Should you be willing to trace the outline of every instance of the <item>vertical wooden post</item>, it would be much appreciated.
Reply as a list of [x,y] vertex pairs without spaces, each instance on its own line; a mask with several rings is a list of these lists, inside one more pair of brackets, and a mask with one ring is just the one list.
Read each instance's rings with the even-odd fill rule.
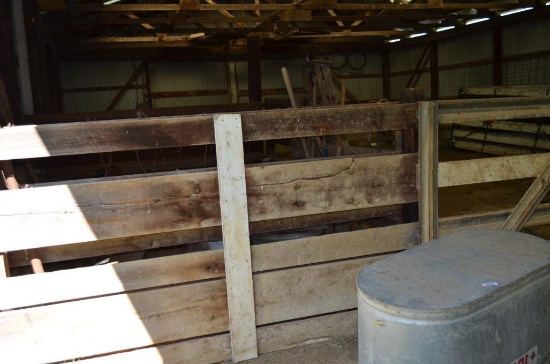
[[261,83],[261,53],[260,38],[257,36],[249,36],[247,39],[247,52],[248,74],[249,102],[262,102]]
[[30,71],[25,24],[25,18],[23,8],[23,1],[12,1],[13,20],[15,37],[15,44],[17,49],[19,70],[19,76],[21,88],[21,98],[23,105],[23,109],[24,115],[30,115],[34,114],[33,91],[31,81],[31,75]]
[[226,64],[226,75],[228,94],[228,102],[232,104],[236,104],[239,100],[238,95],[237,80],[236,67],[236,63],[233,61],[227,61]]
[[232,357],[234,362],[241,361],[257,357],[257,345],[251,259],[244,161],[244,157],[241,116],[237,114],[214,115],[214,124],[216,147],[221,216],[223,238],[229,317],[231,335]]
[[419,156],[420,204],[419,208],[420,222],[420,243],[424,243],[437,238],[438,220],[438,188],[437,184],[438,172],[438,135],[437,112],[437,102],[420,102],[419,115],[420,124],[419,127]]
[[493,74],[494,80],[493,82],[494,86],[502,86],[502,34],[501,27],[493,27]]
[[431,100],[437,100],[439,97],[439,73],[438,50],[438,45],[437,41],[432,41],[430,49],[430,71],[431,93]]

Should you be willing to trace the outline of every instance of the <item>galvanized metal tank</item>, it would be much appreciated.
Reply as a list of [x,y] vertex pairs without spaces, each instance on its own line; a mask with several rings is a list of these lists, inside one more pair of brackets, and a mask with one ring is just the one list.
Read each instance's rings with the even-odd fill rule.
[[520,364],[547,363],[550,356],[550,242],[527,234],[496,230],[473,230],[444,237],[369,265],[360,272],[357,279],[358,295],[359,363],[388,364],[392,363],[453,364],[475,363]]

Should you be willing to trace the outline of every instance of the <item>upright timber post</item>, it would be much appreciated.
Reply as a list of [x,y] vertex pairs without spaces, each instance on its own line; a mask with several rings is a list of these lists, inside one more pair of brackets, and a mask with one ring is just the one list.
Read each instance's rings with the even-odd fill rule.
[[214,126],[216,146],[218,177],[223,238],[230,330],[231,334],[232,360],[236,362],[258,357],[257,345],[254,301],[248,216],[241,117],[237,114],[222,114],[214,116]]
[[247,52],[248,76],[249,102],[262,102],[261,83],[261,55],[260,38],[257,36],[249,36],[247,39]]
[[420,243],[424,243],[437,238],[438,200],[438,188],[437,183],[438,173],[437,169],[438,165],[438,132],[437,109],[437,102],[419,102],[420,123],[419,128],[419,173],[420,187],[419,191],[420,201],[419,211],[420,219]]
[[23,1],[14,0],[12,3],[13,19],[15,39],[16,39],[15,43],[17,51],[17,55],[19,70],[19,76],[21,88],[21,98],[24,115],[30,115],[34,114],[34,107],[32,87],[30,69],[25,26],[25,19],[23,7]]

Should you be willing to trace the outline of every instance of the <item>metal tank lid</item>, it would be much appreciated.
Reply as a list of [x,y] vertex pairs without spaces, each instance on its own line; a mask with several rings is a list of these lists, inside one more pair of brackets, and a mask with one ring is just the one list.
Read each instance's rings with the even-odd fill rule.
[[442,319],[462,316],[488,305],[521,286],[546,274],[550,274],[550,242],[537,237],[521,233],[498,230],[470,230],[443,237],[371,264],[362,270],[357,277],[358,294],[360,299],[381,312],[406,318]]

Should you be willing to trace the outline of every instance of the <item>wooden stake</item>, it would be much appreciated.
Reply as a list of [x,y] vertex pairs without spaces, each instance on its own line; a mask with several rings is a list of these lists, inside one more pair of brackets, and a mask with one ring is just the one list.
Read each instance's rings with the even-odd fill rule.
[[231,335],[232,357],[234,362],[250,359],[258,356],[257,346],[254,299],[251,260],[247,198],[245,176],[242,128],[240,115],[233,114],[214,115],[214,125],[216,144],[221,217],[223,235],[229,317]]
[[435,102],[420,102],[420,128],[419,142],[420,146],[419,157],[419,163],[420,167],[419,172],[420,183],[419,187],[420,201],[420,242],[424,243],[437,238],[437,213],[438,189],[437,184],[438,174],[437,170],[438,164],[438,135],[437,112],[437,106]]
[[550,188],[550,159],[544,169],[538,177],[532,184],[501,228],[503,230],[516,231],[520,231],[524,225],[529,219],[546,194],[547,194]]

